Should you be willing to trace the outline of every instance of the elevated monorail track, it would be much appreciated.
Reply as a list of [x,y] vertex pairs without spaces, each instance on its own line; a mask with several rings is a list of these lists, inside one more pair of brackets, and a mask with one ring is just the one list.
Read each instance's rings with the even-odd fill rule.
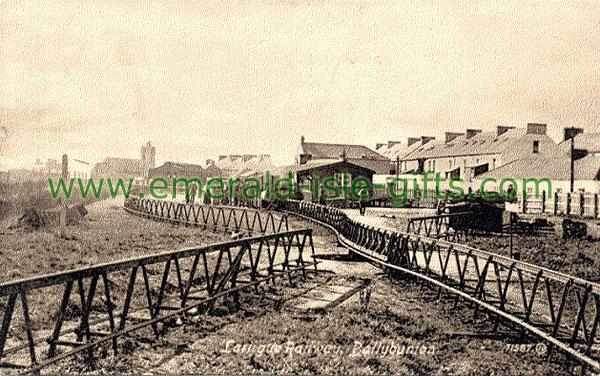
[[317,265],[313,258],[307,261],[305,251],[309,248],[314,255],[312,229],[288,230],[287,216],[254,210],[224,207],[194,207],[182,204],[144,200],[128,200],[124,209],[133,214],[178,224],[208,227],[239,233],[241,239],[159,253],[96,265],[89,267],[17,280],[0,284],[0,369],[4,373],[12,369],[19,373],[34,373],[52,364],[82,352],[88,360],[94,356],[94,349],[104,345],[118,353],[120,338],[140,329],[149,328],[158,337],[161,332],[159,324],[176,317],[186,320],[191,314],[200,315],[211,310],[219,299],[232,299],[237,302],[239,293],[250,288],[257,290],[258,284],[285,280],[291,282],[294,275],[303,277]]
[[500,325],[507,325],[517,329],[523,338],[527,332],[548,344],[548,359],[556,349],[581,364],[582,374],[589,370],[600,372],[600,345],[597,331],[600,320],[600,284],[542,267],[457,243],[415,234],[378,228],[361,223],[348,217],[342,210],[309,202],[289,200],[283,203],[284,212],[297,215],[327,227],[335,233],[341,245],[358,255],[394,274],[414,278],[438,290],[438,297],[444,292],[468,302],[473,308],[475,317],[483,310],[494,321],[495,329]]
[[[458,301],[462,299],[471,306],[475,317],[484,311],[497,328],[502,325],[512,328],[524,339],[528,334],[546,342],[548,358],[558,351],[582,366],[580,371],[600,371],[600,344],[597,331],[600,320],[600,284],[454,242],[415,234],[376,228],[352,219],[342,210],[307,202],[291,200],[279,203],[282,211],[277,213],[236,207],[194,206],[176,203],[133,199],[126,202],[125,209],[132,214],[176,224],[233,232],[242,238],[226,242],[166,252],[0,284],[0,309],[2,313],[0,332],[0,366],[24,373],[36,372],[49,365],[79,353],[92,357],[95,347],[106,346],[118,351],[118,339],[134,331],[147,327],[159,336],[158,324],[176,316],[185,320],[191,313],[200,314],[210,311],[218,299],[235,299],[238,293],[268,281],[291,280],[293,275],[304,276],[316,262],[305,258],[307,248],[314,253],[312,229],[289,230],[287,214],[293,214],[329,228],[336,236],[340,244],[366,260],[401,278],[410,277]],[[57,298],[52,312],[46,314],[46,325],[36,324],[40,309],[34,306],[41,296]],[[47,294],[45,289],[54,289],[54,294]],[[146,312],[142,317],[131,312]]]

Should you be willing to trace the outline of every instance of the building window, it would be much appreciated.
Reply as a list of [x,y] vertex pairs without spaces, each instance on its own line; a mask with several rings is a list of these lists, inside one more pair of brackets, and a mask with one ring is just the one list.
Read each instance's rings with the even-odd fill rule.
[[496,160],[495,157],[492,161],[492,169],[495,169]]
[[[352,179],[352,175],[349,173],[346,174],[342,173],[335,173],[334,176],[335,182],[338,187],[345,187],[343,186],[350,187],[351,185]],[[345,181],[344,179],[345,176]]]
[[435,161],[436,160],[432,161],[432,171],[435,171]]
[[539,142],[540,141],[536,140],[534,141],[533,142],[533,153],[535,154],[539,153]]

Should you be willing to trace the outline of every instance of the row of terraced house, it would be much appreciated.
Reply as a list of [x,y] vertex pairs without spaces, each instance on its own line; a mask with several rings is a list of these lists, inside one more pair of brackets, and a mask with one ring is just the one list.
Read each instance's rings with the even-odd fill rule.
[[571,137],[573,140],[574,172],[574,192],[600,193],[600,133],[585,133],[582,128],[564,128],[564,139],[558,143],[548,136],[546,124],[530,123],[524,128],[498,126],[496,131],[484,132],[478,129],[467,129],[464,133],[446,132],[444,140],[437,140],[432,137],[409,138],[406,143],[391,141],[385,144],[376,144],[376,151],[390,159],[390,171],[399,174],[422,174],[426,171],[432,171],[446,178],[458,178],[474,189],[478,189],[484,179],[492,178],[498,181],[509,178],[519,181],[523,179],[539,179],[546,178],[552,181],[553,189],[563,193],[571,190]]

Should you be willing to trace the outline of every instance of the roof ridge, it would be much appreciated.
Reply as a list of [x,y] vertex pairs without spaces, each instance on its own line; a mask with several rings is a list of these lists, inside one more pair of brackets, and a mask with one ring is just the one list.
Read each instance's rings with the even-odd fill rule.
[[317,142],[306,142],[305,140],[304,144],[309,144],[326,145],[345,146],[351,146],[362,147],[372,150],[365,145],[357,144],[353,144],[335,143]]

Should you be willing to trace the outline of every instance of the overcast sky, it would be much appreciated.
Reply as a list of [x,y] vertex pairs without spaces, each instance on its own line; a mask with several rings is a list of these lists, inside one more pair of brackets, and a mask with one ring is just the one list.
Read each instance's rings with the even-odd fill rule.
[[255,1],[233,2],[225,0],[180,1],[0,0],[0,121],[9,134],[0,151],[0,169],[34,165],[35,158],[59,158],[62,154],[95,163],[107,156],[138,158],[140,145],[149,139],[156,145],[158,164],[168,160],[203,164],[206,158],[232,153],[270,153],[276,165],[290,162],[303,134],[309,141],[365,144],[370,147],[388,140],[404,140],[409,136],[431,135],[442,137],[445,130],[462,131],[466,128],[494,129],[498,124],[523,127],[529,122],[548,122],[550,135],[559,140],[564,126],[583,126],[588,132],[597,131],[600,123],[600,7],[598,3],[540,2],[377,1]]

